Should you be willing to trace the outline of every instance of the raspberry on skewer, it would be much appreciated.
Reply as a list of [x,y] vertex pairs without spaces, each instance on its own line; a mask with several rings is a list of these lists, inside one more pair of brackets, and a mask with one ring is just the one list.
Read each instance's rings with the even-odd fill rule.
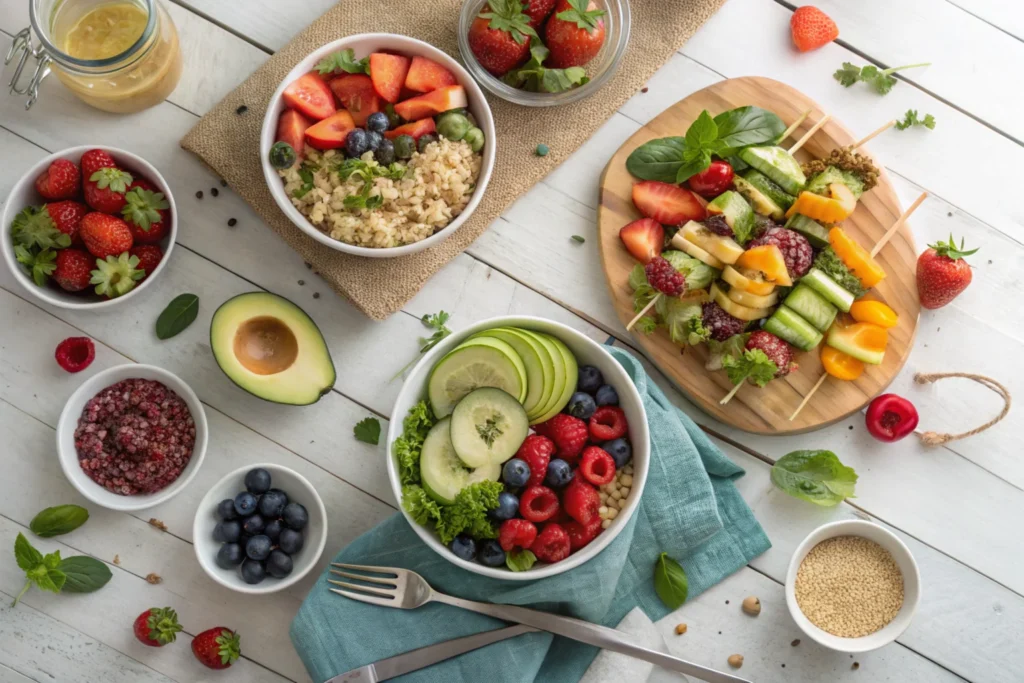
[[626,325],[627,332],[653,307],[662,295],[673,297],[679,297],[686,293],[686,278],[674,268],[669,261],[660,256],[656,256],[643,267],[648,283],[658,292],[639,313]]

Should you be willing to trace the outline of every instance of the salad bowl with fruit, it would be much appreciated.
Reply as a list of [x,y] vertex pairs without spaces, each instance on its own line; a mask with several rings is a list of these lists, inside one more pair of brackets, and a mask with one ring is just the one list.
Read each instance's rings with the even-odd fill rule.
[[426,354],[408,375],[395,404],[388,433],[388,473],[396,498],[402,502],[403,514],[423,541],[450,562],[475,573],[507,580],[533,580],[562,573],[593,558],[615,538],[637,508],[647,476],[650,450],[648,428],[641,398],[628,375],[604,347],[565,325],[534,317],[514,316],[488,319],[450,336]]

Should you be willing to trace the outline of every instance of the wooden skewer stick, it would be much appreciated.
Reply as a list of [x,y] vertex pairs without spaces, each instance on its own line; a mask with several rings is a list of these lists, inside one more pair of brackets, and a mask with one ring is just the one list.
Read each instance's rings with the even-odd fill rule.
[[794,420],[807,404],[815,392],[818,390],[829,375],[823,372],[817,382],[812,388],[804,397],[802,401],[789,419],[790,421]]
[[662,295],[660,292],[648,302],[641,311],[637,313],[635,317],[627,324],[626,328],[627,332],[631,330],[633,326],[653,308],[658,300]]
[[862,146],[883,132],[894,126],[898,121],[894,119],[886,123],[857,142],[851,148],[856,149]]
[[807,109],[786,129],[778,140],[783,141],[790,137],[809,115],[812,109]]
[[826,123],[831,119],[831,115],[826,114],[805,133],[788,151],[790,154],[794,154],[798,150]]
[[744,379],[735,385],[727,395],[720,400],[720,405],[724,405],[728,403],[736,394],[739,390],[747,381]]

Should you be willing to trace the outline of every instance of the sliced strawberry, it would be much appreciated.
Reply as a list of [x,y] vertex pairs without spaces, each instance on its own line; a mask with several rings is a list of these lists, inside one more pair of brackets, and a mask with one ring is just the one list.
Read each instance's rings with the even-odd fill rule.
[[401,135],[409,135],[418,141],[421,136],[430,133],[435,133],[436,127],[433,118],[426,118],[418,121],[407,123],[384,133],[385,138],[392,140]]
[[330,88],[316,73],[307,73],[290,84],[283,93],[283,98],[289,107],[297,110],[314,120],[323,120],[335,113],[336,107]]
[[369,58],[370,77],[376,93],[385,100],[391,103],[397,102],[410,67],[410,59],[406,56],[384,53],[372,53]]
[[645,264],[662,253],[664,242],[664,229],[661,223],[650,218],[641,218],[630,223],[620,229],[619,236],[626,248],[633,257]]
[[412,92],[425,93],[447,86],[456,85],[458,81],[451,71],[433,60],[418,56],[413,56],[405,81],[404,87]]
[[678,185],[657,181],[648,180],[634,183],[632,193],[632,200],[637,209],[645,216],[667,225],[679,225],[689,220],[700,221],[706,218],[706,209],[693,192]]
[[370,77],[364,74],[344,74],[331,80],[330,87],[341,104],[350,114],[356,126],[363,127],[370,114],[383,110],[383,106]]
[[464,88],[458,85],[444,87],[416,97],[406,100],[395,105],[395,110],[397,114],[407,121],[414,121],[433,116],[449,110],[468,106],[468,99]]
[[356,127],[353,117],[348,111],[342,110],[308,128],[305,132],[305,140],[312,147],[321,150],[335,149],[343,146],[349,132]]
[[296,110],[288,109],[280,114],[275,141],[282,141],[287,143],[295,150],[297,159],[302,160],[305,145],[304,140],[305,131],[313,124],[309,119]]

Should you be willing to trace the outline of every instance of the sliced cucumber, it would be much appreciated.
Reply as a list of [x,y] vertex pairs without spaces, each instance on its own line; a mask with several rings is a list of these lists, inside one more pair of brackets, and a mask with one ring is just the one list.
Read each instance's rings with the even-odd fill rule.
[[813,268],[801,279],[801,283],[805,284],[843,312],[849,312],[855,299],[852,293],[847,291],[823,271],[817,268]]
[[785,300],[784,304],[798,314],[805,320],[822,332],[826,331],[834,320],[838,312],[837,308],[814,290],[801,282],[794,287]]
[[759,214],[771,217],[775,220],[780,221],[784,218],[785,209],[776,203],[769,197],[741,176],[734,176],[734,184],[737,190],[749,203],[754,211]]
[[794,213],[785,223],[785,227],[793,230],[803,235],[815,249],[822,249],[829,246],[828,234],[829,230],[827,227],[801,214]]
[[776,310],[764,323],[764,329],[804,351],[809,351],[819,344],[823,335],[809,323],[791,309],[784,305],[780,305]]
[[795,200],[795,197],[784,190],[776,183],[762,173],[752,167],[741,174],[745,181],[759,190],[762,194],[766,196],[774,203],[786,210],[790,207]]
[[428,383],[428,397],[435,416],[444,417],[451,414],[455,406],[465,395],[481,387],[493,387],[501,389],[518,398],[525,398],[527,387],[525,367],[522,360],[510,345],[498,339],[485,337],[480,337],[468,340],[441,359],[433,368]]
[[885,350],[866,349],[854,344],[845,336],[841,327],[837,326],[829,330],[827,341],[827,345],[840,351],[867,364],[880,365],[884,360]]
[[522,360],[526,371],[527,383],[527,393],[522,405],[531,419],[543,414],[543,409],[550,400],[554,389],[553,374],[553,365],[547,352],[536,339],[515,328],[493,328],[479,333],[474,337],[493,337],[509,344]]
[[[732,191],[726,191],[712,200],[706,207],[709,214],[721,214],[732,229],[737,242],[742,244],[749,240],[754,226],[754,213],[751,207],[741,195]],[[733,261],[725,261],[729,264]]]
[[565,383],[562,388],[562,392],[546,414],[531,423],[536,424],[547,421],[562,411],[575,391],[578,379],[578,365],[575,357],[571,350],[559,339],[551,335],[538,332],[532,332],[554,347],[561,356],[564,374]]
[[783,190],[792,195],[797,195],[805,186],[807,180],[797,160],[786,150],[777,146],[747,147],[740,152],[741,159],[779,185]]
[[[531,419],[531,424],[537,424],[543,421],[545,417],[561,399],[568,381],[567,372],[563,355],[547,336],[528,329],[518,329],[521,333],[532,338],[543,348],[551,363],[552,369],[552,385],[550,395],[544,405],[537,408],[540,412],[536,418]],[[573,388],[577,379],[573,374]]]
[[450,426],[451,418],[446,417],[435,424],[428,434],[423,444],[420,457],[420,471],[423,488],[431,498],[442,504],[449,505],[453,503],[456,496],[463,488],[481,481],[497,481],[501,471],[501,464],[491,463],[473,470],[466,468],[455,452],[450,435]]
[[487,387],[473,390],[457,404],[451,416],[451,440],[458,458],[468,467],[477,468],[492,464],[501,464],[513,456],[528,434],[529,420],[521,403],[514,397],[500,389]]

